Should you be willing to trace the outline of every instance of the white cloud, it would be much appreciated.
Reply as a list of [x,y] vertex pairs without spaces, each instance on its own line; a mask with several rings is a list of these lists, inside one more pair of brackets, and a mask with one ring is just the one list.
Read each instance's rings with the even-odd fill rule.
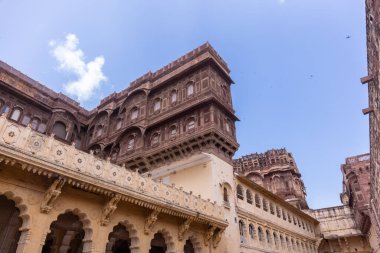
[[281,2],[281,4],[285,3],[285,0],[278,0],[280,4]]
[[82,50],[78,48],[79,40],[75,34],[68,34],[65,41],[63,42],[50,41],[49,44],[52,49],[52,54],[59,64],[59,69],[77,75],[77,80],[64,84],[64,89],[68,94],[76,96],[79,101],[86,101],[92,98],[96,90],[98,90],[103,82],[107,80],[107,77],[103,74],[102,70],[105,60],[103,56],[97,56],[94,60],[87,63],[84,60],[84,54]]

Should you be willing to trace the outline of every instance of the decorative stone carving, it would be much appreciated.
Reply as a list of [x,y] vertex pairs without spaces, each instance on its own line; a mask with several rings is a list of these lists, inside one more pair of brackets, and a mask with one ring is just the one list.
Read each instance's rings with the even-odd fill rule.
[[41,208],[40,209],[42,213],[49,213],[50,211],[53,207],[54,203],[58,197],[61,193],[61,190],[66,180],[63,178],[59,178],[54,181],[45,194],[44,198],[41,204]]
[[8,125],[2,138],[3,138],[3,141],[8,144],[14,144],[17,140],[20,133],[20,129],[16,126],[11,124],[9,125]]
[[105,227],[108,223],[109,225],[111,215],[113,214],[117,207],[118,202],[121,200],[121,195],[117,194],[112,198],[112,199],[107,202],[103,208],[101,216],[100,224]]
[[194,221],[191,219],[187,219],[186,221],[179,226],[179,230],[178,237],[179,241],[182,241],[183,239],[184,234],[189,230],[190,226],[190,224]]
[[32,134],[29,141],[29,147],[32,152],[40,152],[40,151],[44,144],[45,146],[45,140],[44,142],[43,136],[42,136],[38,134]]
[[218,245],[222,238],[224,231],[224,229],[218,229],[217,232],[215,232],[213,243],[213,247],[216,248],[217,248]]
[[159,214],[161,210],[159,209],[155,209],[157,210],[153,210],[150,215],[146,218],[145,222],[144,231],[145,234],[149,234],[149,233],[153,227],[156,222],[158,218],[158,214]]
[[210,240],[213,236],[215,232],[216,228],[215,226],[211,226],[210,224],[210,226],[207,230],[204,236],[204,242],[205,246],[208,246]]

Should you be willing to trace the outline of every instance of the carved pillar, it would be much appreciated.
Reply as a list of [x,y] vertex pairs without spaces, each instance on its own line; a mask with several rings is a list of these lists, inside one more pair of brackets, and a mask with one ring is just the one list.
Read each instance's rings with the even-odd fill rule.
[[113,253],[112,248],[113,247],[116,240],[116,238],[110,238],[110,239],[107,244],[105,253]]
[[63,237],[61,244],[59,248],[59,253],[67,253],[70,248],[70,243],[75,236],[76,236],[77,232],[75,231],[67,231]]

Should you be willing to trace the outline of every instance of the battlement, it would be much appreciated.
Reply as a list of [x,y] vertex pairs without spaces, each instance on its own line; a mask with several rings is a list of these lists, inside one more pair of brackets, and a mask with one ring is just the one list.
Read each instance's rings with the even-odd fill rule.
[[370,160],[370,154],[368,153],[360,155],[359,155],[346,158],[346,164],[353,164],[363,162],[369,162]]

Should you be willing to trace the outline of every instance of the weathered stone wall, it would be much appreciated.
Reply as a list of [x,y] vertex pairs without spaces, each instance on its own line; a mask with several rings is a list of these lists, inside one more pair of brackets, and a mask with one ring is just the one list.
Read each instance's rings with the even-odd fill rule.
[[380,0],[366,0],[366,18],[367,40],[368,75],[369,107],[370,134],[371,176],[371,206],[372,214],[371,219],[373,226],[375,226],[378,236],[380,236],[380,60],[379,56],[380,42]]

